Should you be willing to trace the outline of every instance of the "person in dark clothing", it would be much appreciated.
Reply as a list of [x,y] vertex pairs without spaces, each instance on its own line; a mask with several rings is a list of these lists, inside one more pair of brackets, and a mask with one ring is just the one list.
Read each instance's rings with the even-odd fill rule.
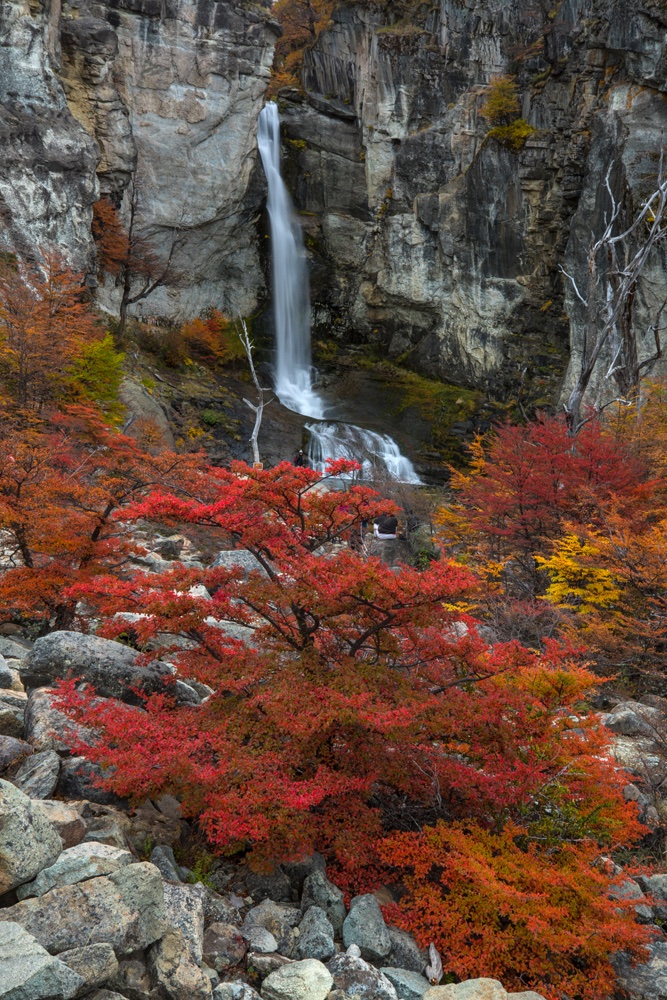
[[374,527],[374,534],[381,539],[395,539],[398,526],[398,519],[393,515],[381,515],[375,520]]
[[308,461],[302,449],[300,449],[295,456],[293,463],[294,466],[299,467],[308,467]]

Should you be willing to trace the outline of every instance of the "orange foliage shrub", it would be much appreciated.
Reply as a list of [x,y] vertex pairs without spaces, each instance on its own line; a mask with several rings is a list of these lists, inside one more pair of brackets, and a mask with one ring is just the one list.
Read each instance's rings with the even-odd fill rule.
[[335,0],[278,0],[272,7],[272,13],[280,23],[283,33],[276,46],[272,79],[268,96],[274,96],[282,86],[300,87],[304,48],[314,42],[322,29],[329,23]]

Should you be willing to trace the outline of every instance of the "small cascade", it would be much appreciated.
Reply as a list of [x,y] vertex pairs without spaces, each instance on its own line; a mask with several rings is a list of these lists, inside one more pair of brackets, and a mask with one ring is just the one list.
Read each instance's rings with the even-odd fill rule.
[[395,441],[388,435],[383,435],[346,423],[326,420],[326,404],[312,385],[309,279],[301,229],[281,174],[280,159],[280,124],[277,103],[268,103],[261,111],[258,123],[258,146],[268,184],[267,206],[270,224],[272,252],[273,306],[276,337],[275,389],[279,400],[285,407],[316,421],[305,426],[310,435],[309,458],[314,468],[324,470],[327,459],[348,458],[362,463],[364,479],[387,478],[416,484],[421,483],[412,464],[401,452]]
[[357,461],[362,465],[361,478],[369,480],[388,478],[401,482],[417,484],[421,482],[410,460],[402,454],[396,442],[388,435],[383,435],[348,423],[323,421],[305,425],[310,435],[308,455],[311,466],[319,471],[325,471],[327,459],[345,458]]

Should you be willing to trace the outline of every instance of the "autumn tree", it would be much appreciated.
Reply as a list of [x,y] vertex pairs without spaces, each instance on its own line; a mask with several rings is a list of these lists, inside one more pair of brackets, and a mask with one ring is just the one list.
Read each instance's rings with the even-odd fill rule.
[[4,263],[0,268],[0,384],[4,392],[5,402],[26,410],[39,411],[44,405],[61,397],[70,381],[70,367],[100,335],[99,325],[87,296],[82,275],[72,271],[57,253],[44,254],[40,264],[31,265],[19,260]]
[[329,22],[334,5],[334,0],[277,0],[272,9],[272,13],[280,24],[283,33],[276,46],[274,60],[273,76],[270,93],[274,95],[281,86],[302,86],[300,80],[304,48],[314,42],[320,32]]
[[119,213],[108,197],[103,198],[93,206],[93,223],[92,230],[98,249],[98,262],[101,273],[110,275],[121,290],[119,309],[119,332],[121,336],[125,332],[129,308],[147,298],[160,287],[178,282],[181,278],[175,266],[175,258],[183,240],[178,226],[172,227],[166,255],[155,250],[155,241],[139,226],[139,203],[137,189],[134,185],[128,201],[128,225],[124,225]]

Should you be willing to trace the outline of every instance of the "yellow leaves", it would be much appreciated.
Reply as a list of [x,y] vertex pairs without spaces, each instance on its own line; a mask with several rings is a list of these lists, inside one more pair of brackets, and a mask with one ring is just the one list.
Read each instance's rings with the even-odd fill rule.
[[585,614],[596,610],[610,608],[619,600],[621,593],[614,576],[610,571],[600,566],[601,553],[599,547],[569,532],[555,543],[553,551],[549,558],[539,555],[535,556],[537,564],[548,572],[551,580],[545,596],[552,603]]

